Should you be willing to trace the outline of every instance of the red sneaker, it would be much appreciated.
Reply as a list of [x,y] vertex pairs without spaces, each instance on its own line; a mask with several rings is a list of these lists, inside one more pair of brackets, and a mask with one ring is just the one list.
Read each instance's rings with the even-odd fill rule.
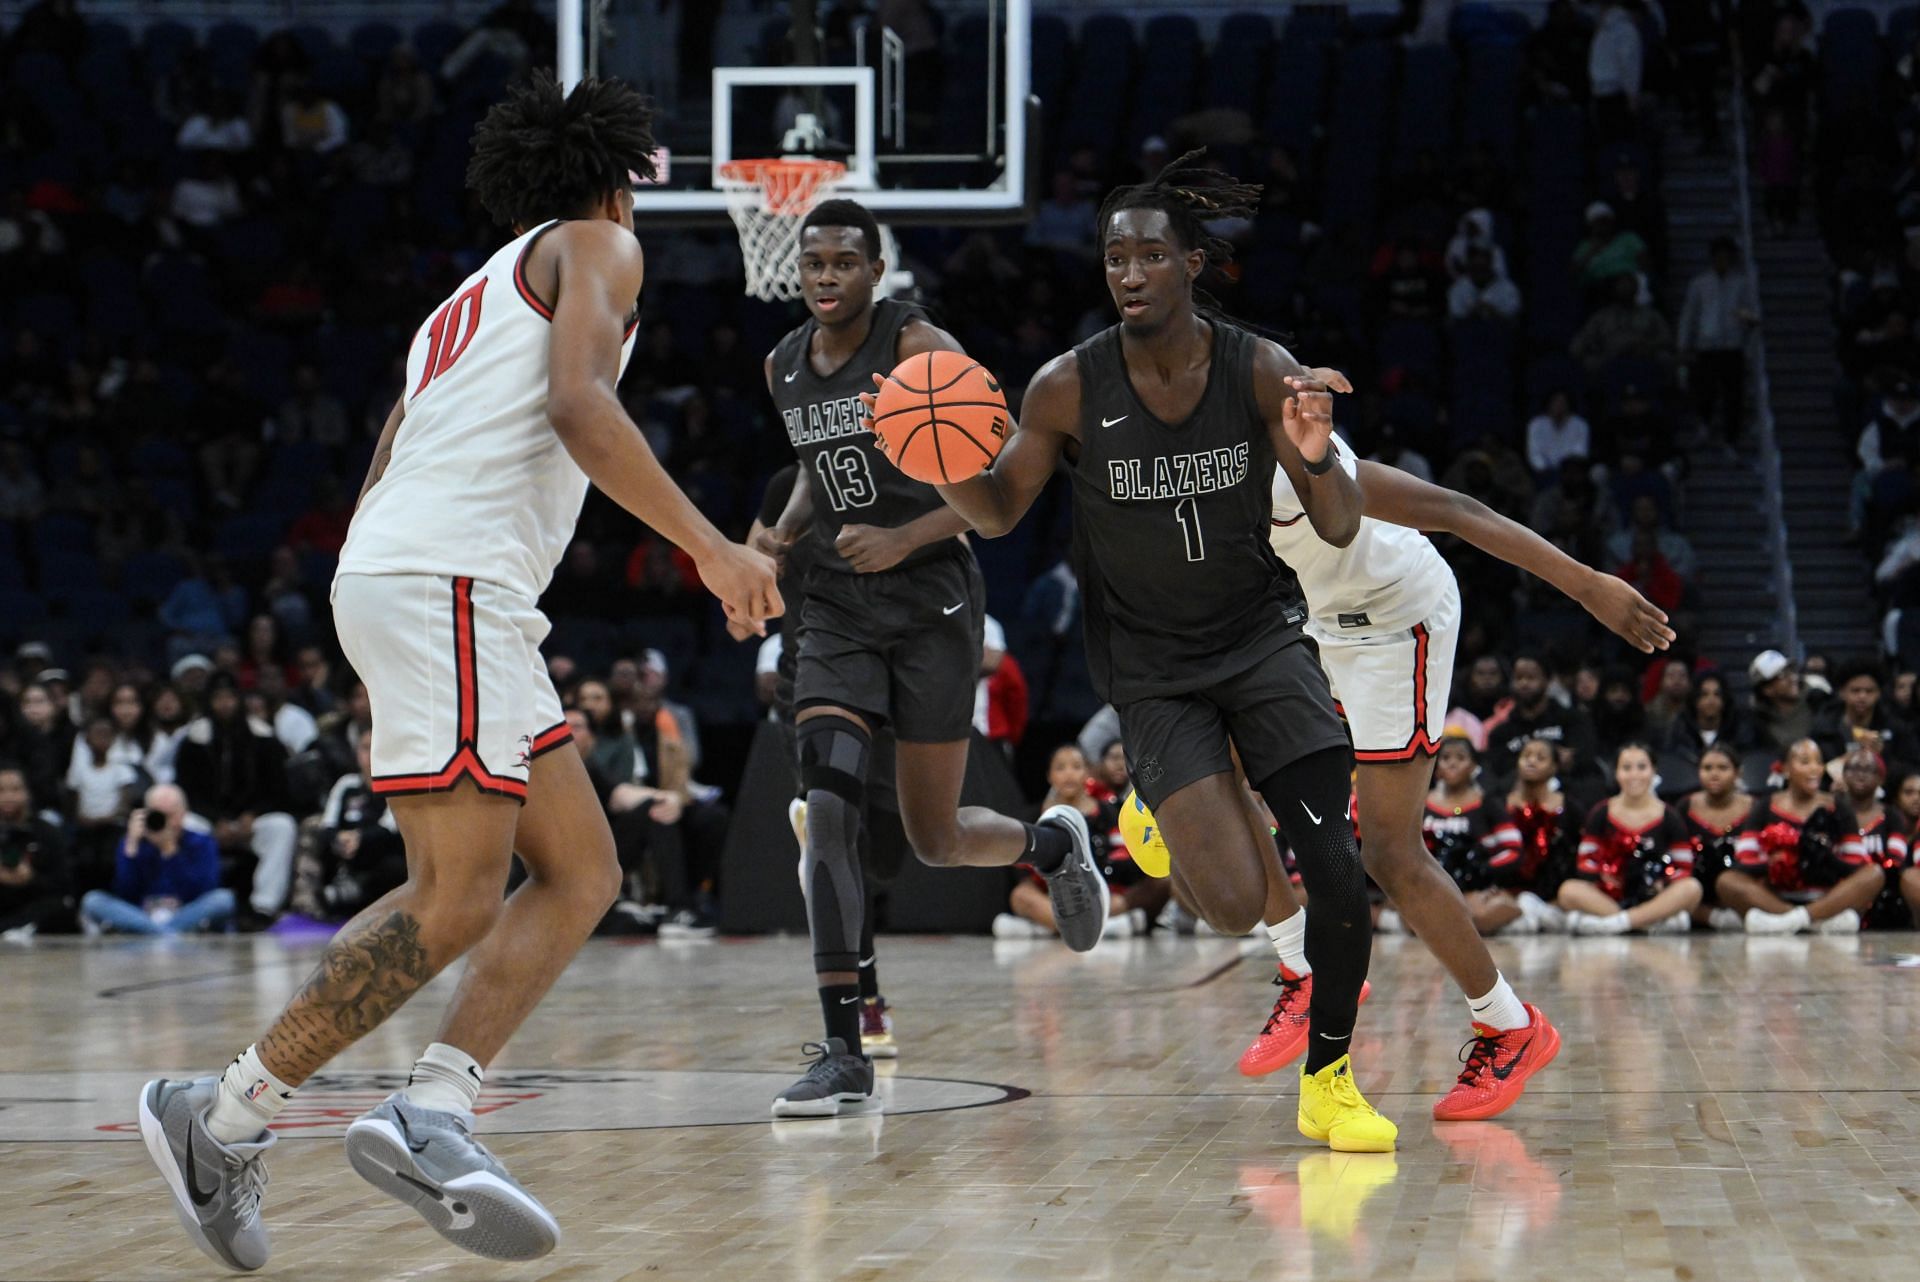
[[1465,1066],[1453,1088],[1433,1108],[1435,1120],[1479,1120],[1494,1117],[1509,1108],[1519,1097],[1530,1077],[1547,1066],[1556,1056],[1562,1042],[1557,1031],[1539,1008],[1527,1003],[1531,1022],[1526,1028],[1503,1031],[1475,1023],[1475,1038],[1463,1048]]
[[[1245,1076],[1264,1076],[1291,1063],[1303,1054],[1307,1046],[1312,975],[1297,975],[1281,964],[1273,984],[1281,990],[1263,1029],[1239,1059],[1238,1069]],[[1359,998],[1363,1004],[1370,994],[1370,984],[1364,981]]]

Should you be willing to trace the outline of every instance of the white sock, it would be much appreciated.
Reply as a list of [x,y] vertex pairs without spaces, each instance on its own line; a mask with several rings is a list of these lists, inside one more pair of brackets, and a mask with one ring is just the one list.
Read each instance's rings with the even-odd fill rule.
[[484,1073],[477,1061],[465,1052],[449,1044],[434,1042],[415,1063],[403,1094],[408,1101],[418,1107],[443,1112],[471,1112],[484,1081]]
[[1295,975],[1311,975],[1312,968],[1307,959],[1304,946],[1306,922],[1304,909],[1298,909],[1280,923],[1266,925],[1265,930],[1282,965]]
[[261,1064],[255,1045],[250,1045],[229,1066],[223,1075],[206,1123],[208,1131],[224,1145],[258,1140],[289,1099],[294,1089],[286,1085]]
[[1531,1018],[1502,974],[1496,971],[1496,982],[1486,995],[1479,997],[1469,997],[1468,1002],[1474,1022],[1504,1031],[1528,1027]]

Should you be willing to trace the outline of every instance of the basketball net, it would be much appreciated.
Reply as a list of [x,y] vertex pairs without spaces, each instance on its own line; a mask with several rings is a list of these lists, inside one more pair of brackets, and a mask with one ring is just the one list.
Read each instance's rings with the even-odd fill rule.
[[800,282],[796,263],[799,229],[804,216],[846,175],[845,165],[837,161],[800,157],[734,160],[721,165],[722,185],[731,218],[738,231],[748,294],[767,301],[790,300],[800,297]]

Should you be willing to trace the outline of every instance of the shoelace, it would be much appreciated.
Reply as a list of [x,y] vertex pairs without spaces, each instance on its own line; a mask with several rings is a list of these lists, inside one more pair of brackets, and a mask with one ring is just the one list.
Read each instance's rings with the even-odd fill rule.
[[1272,1034],[1281,1020],[1294,1017],[1286,1008],[1289,1002],[1296,996],[1307,977],[1299,976],[1290,979],[1286,976],[1277,974],[1271,983],[1282,989],[1281,995],[1276,999],[1273,1010],[1265,1024],[1262,1035]]
[[1485,1072],[1490,1069],[1495,1061],[1499,1047],[1499,1035],[1477,1035],[1461,1047],[1460,1057],[1465,1066],[1456,1080],[1461,1084],[1471,1085]]
[[802,1045],[802,1053],[814,1057],[804,1062],[808,1069],[806,1077],[810,1079],[830,1073],[833,1056],[831,1048],[825,1042],[807,1042]]
[[257,1158],[250,1160],[230,1156],[227,1160],[229,1165],[237,1168],[237,1185],[234,1197],[234,1206],[245,1225],[251,1225],[257,1220],[269,1179],[265,1163]]
[[1350,1072],[1340,1073],[1332,1079],[1329,1090],[1336,1102],[1344,1107],[1362,1109],[1369,1113],[1375,1112],[1371,1105],[1361,1096]]

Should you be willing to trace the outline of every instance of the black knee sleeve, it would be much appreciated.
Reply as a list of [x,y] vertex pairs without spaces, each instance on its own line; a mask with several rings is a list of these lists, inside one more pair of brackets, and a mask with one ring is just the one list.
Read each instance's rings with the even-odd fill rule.
[[801,780],[807,803],[807,843],[802,852],[802,877],[817,973],[853,972],[858,969],[866,905],[859,853],[861,813],[870,742],[867,732],[851,720],[830,716],[812,718],[800,724],[797,733]]
[[1364,873],[1349,816],[1351,755],[1343,746],[1314,753],[1279,770],[1258,788],[1281,826],[1308,895],[1306,951],[1314,972],[1311,1025],[1333,1036],[1349,1035],[1370,959],[1371,919]]

